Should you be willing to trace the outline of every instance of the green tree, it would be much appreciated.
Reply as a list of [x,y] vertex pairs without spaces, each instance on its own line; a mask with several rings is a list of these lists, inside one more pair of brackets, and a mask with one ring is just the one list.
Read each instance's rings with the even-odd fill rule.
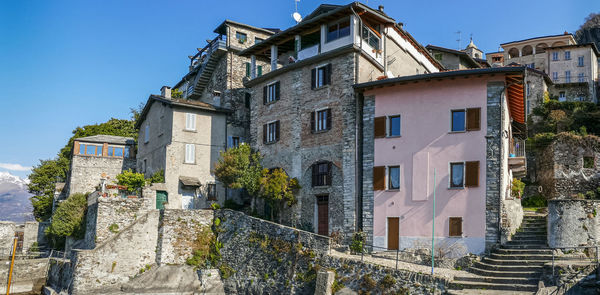
[[[271,170],[265,169],[262,170],[260,181],[260,197],[264,199],[271,205],[271,208],[279,208],[279,223],[282,223],[282,213],[285,205],[290,206],[294,205],[297,201],[295,197],[295,193],[300,187],[297,178],[290,178],[284,170],[280,168],[276,168]],[[274,220],[274,210],[271,210],[271,220]]]
[[146,183],[146,179],[144,178],[144,174],[134,172],[131,169],[124,171],[120,174],[116,175],[118,185],[122,185],[127,187],[127,191],[131,193],[139,191]]
[[85,233],[85,219],[87,207],[87,194],[76,193],[72,195],[58,205],[52,219],[50,226],[46,229],[46,233],[48,236],[54,247],[60,248],[64,247],[65,238],[69,236],[79,239],[83,238]]
[[252,198],[252,211],[255,207],[255,199],[258,195],[261,186],[260,181],[263,169],[260,163],[262,158],[259,152],[253,152],[248,144],[241,144],[240,146],[228,149],[220,153],[220,157],[218,161],[215,165],[214,172],[216,178],[226,186],[233,189],[245,189]]

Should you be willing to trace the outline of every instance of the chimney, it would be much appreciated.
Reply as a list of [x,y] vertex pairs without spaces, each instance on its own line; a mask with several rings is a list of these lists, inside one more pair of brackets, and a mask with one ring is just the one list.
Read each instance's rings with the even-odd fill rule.
[[171,98],[171,88],[167,86],[163,86],[161,89],[161,96],[162,96],[169,99]]
[[382,12],[384,11],[384,6],[383,5],[379,5],[378,8],[379,11]]

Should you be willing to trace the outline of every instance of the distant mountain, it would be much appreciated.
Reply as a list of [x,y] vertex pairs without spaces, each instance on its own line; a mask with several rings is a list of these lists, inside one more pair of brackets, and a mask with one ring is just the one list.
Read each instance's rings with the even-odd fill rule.
[[34,220],[31,203],[29,199],[32,195],[29,193],[27,188],[28,180],[18,177],[6,172],[0,172],[0,221],[13,221],[17,222],[32,221]]

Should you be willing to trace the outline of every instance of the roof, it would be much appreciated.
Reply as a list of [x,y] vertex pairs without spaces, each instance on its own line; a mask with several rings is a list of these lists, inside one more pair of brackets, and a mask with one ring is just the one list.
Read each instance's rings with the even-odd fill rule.
[[579,44],[563,45],[559,46],[547,47],[546,50],[555,49],[571,48],[578,47],[586,47],[590,46],[597,56],[600,56],[600,53],[595,43],[585,43],[583,44]]
[[343,6],[324,4],[320,6],[302,21],[294,26],[291,27],[272,36],[271,37],[240,52],[240,55],[245,56],[268,49],[270,48],[271,44],[284,41],[307,29],[311,28],[318,24],[324,23],[354,12],[369,12],[371,16],[375,16],[387,23],[391,24],[395,24],[395,20],[391,18],[381,11],[370,8],[370,7],[359,2],[353,2]]
[[131,145],[135,144],[134,138],[130,137],[126,137],[110,135],[95,135],[93,136],[83,137],[77,138],[74,140],[82,142],[105,143],[116,144]]
[[573,35],[571,34],[566,34],[562,33],[564,34],[550,35],[538,37],[535,37],[521,40],[508,42],[500,44],[500,46],[516,43],[533,40],[538,39],[550,38],[554,37],[567,36],[571,36],[571,37],[574,41]]
[[198,178],[194,177],[183,176],[179,176],[179,179],[181,183],[185,186],[193,186],[197,187],[201,186],[200,180]]
[[244,27],[249,29],[261,32],[267,34],[275,34],[280,29],[272,29],[260,28],[256,27],[246,24],[226,19],[216,28],[215,27],[214,33],[221,34],[227,34],[224,31],[226,25],[231,24],[238,26]]
[[455,50],[447,48],[432,45],[428,45],[424,48],[428,48],[426,49],[431,50],[446,52],[448,53],[457,55],[464,58],[470,63],[474,66],[479,67],[481,67],[481,64],[474,59],[465,52],[463,51]]
[[152,103],[156,101],[159,102],[170,105],[175,106],[194,109],[202,110],[210,112],[225,113],[229,113],[232,111],[226,108],[217,107],[211,104],[199,101],[173,98],[169,99],[162,96],[156,95],[150,95],[146,104],[140,115],[140,117],[136,124],[136,128],[140,128],[141,124],[145,119],[151,107]]

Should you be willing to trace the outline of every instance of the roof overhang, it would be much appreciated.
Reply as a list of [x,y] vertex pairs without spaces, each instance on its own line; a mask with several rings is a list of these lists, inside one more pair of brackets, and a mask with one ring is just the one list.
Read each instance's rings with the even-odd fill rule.
[[201,183],[199,179],[195,177],[181,176],[179,176],[179,180],[184,186],[195,187],[200,187],[201,185]]
[[218,107],[205,103],[199,101],[195,101],[182,99],[169,99],[161,96],[155,95],[150,95],[147,102],[144,107],[137,122],[135,128],[139,129],[141,125],[144,121],[151,107],[154,102],[160,102],[168,105],[186,108],[201,110],[209,112],[228,114],[232,112],[232,110],[224,108]]

